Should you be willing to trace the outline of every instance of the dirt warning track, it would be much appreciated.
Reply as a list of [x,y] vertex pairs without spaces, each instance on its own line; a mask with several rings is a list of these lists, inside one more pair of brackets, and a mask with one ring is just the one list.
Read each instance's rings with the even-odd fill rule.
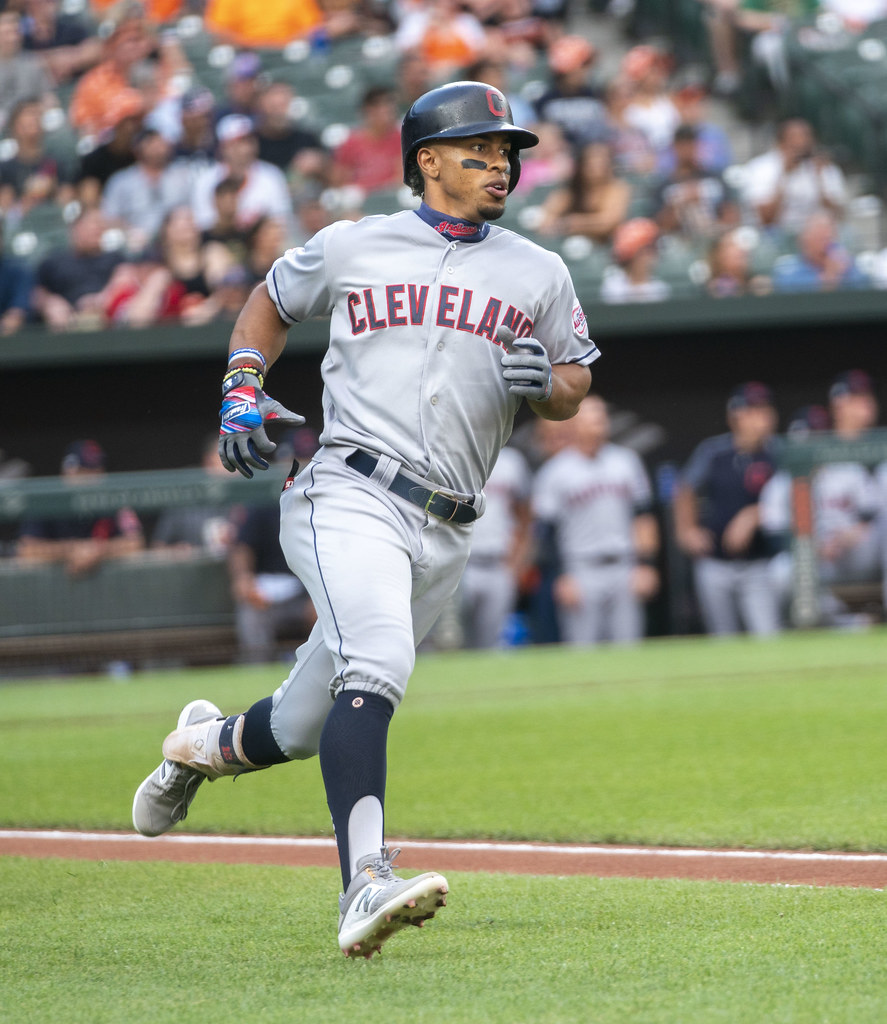
[[[774,884],[887,888],[887,855],[872,853],[701,849],[476,841],[391,840],[388,846],[403,849],[398,866],[408,871],[441,870],[663,879],[670,878]],[[220,836],[178,833],[150,840],[133,833],[0,829],[0,856],[102,860],[158,861],[334,867],[338,864],[334,841],[330,838]]]

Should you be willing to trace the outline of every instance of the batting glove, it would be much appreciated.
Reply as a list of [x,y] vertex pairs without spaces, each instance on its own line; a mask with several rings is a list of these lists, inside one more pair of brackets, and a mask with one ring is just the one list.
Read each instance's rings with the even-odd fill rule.
[[516,339],[513,331],[506,327],[500,327],[497,333],[497,338],[506,348],[506,354],[501,357],[504,378],[510,393],[535,401],[542,402],[548,401],[552,393],[553,386],[552,367],[550,360],[542,344],[532,337]]
[[267,459],[278,446],[267,437],[265,422],[274,421],[293,426],[305,424],[305,418],[290,411],[264,393],[261,379],[253,368],[244,368],[243,372],[231,374],[223,384],[223,399],[220,415],[221,420],[219,453],[222,464],[230,472],[238,471],[247,478],[253,478],[252,468],[266,470],[269,466]]

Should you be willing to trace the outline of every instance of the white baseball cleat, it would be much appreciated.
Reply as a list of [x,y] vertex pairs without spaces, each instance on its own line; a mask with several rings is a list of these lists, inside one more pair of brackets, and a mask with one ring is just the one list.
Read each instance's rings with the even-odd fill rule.
[[380,854],[363,857],[357,863],[357,872],[339,901],[340,913],[338,931],[339,944],[345,956],[359,956],[369,959],[391,935],[408,925],[422,926],[426,920],[434,917],[437,909],[446,905],[447,880],[437,872],[427,872],[407,880],[394,875],[391,864],[401,851],[397,850],[390,854],[387,846],[382,846]]
[[[142,835],[152,837],[164,834],[185,818],[198,788],[207,776],[199,771],[166,758],[140,785],[134,796],[132,815],[134,827]],[[221,711],[213,704],[204,700],[195,700],[187,705],[178,716],[177,730],[216,720],[224,720]]]

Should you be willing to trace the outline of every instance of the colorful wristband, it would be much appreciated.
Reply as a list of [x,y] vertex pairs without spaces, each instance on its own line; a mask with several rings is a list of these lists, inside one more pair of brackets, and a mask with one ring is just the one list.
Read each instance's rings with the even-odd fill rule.
[[245,356],[255,357],[260,361],[262,370],[266,369],[267,362],[262,352],[253,348],[239,348],[230,353],[228,361],[229,366],[233,359]]

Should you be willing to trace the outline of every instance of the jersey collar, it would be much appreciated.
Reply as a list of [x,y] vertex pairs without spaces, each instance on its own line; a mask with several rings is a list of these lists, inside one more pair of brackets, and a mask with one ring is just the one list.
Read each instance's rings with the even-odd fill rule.
[[431,208],[423,202],[415,212],[420,218],[443,237],[452,242],[458,241],[472,243],[482,241],[489,234],[489,224],[485,222],[481,224],[443,214]]

